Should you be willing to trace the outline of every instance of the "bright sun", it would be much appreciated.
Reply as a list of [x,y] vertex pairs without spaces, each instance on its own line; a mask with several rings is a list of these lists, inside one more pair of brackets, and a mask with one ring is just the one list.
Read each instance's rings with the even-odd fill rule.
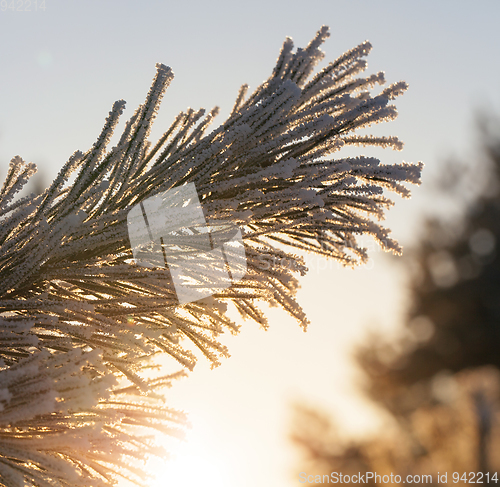
[[223,460],[215,457],[214,453],[209,444],[201,438],[196,437],[196,433],[190,431],[187,436],[187,441],[176,448],[172,458],[166,461],[152,460],[150,463],[150,471],[157,479],[150,484],[153,487],[232,487],[228,479],[227,465],[225,465]]

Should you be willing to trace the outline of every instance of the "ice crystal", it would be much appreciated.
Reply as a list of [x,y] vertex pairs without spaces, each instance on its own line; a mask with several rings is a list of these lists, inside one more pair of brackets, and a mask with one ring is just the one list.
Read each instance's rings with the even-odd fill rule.
[[[267,326],[259,301],[281,306],[305,327],[308,320],[294,298],[299,276],[307,269],[295,250],[308,251],[354,266],[368,257],[356,237],[371,234],[384,249],[399,252],[400,248],[379,221],[391,203],[386,190],[409,196],[405,183],[419,183],[421,164],[385,165],[373,157],[334,157],[346,145],[376,145],[401,150],[402,144],[397,138],[356,135],[357,130],[397,117],[396,108],[390,102],[407,89],[404,82],[394,83],[375,95],[370,90],[385,83],[383,73],[359,78],[372,45],[365,41],[314,75],[314,68],[324,55],[319,47],[330,34],[324,26],[306,48],[293,52],[292,39],[286,39],[271,76],[247,98],[248,86],[243,84],[229,118],[215,130],[207,131],[219,109],[181,112],[155,145],[147,140],[163,95],[173,77],[172,69],[160,63],[145,102],[133,114],[115,148],[107,149],[126,102],[115,102],[96,143],[86,153],[75,152],[43,195],[14,198],[37,168],[16,156],[11,162],[0,196],[0,359],[0,484],[8,486],[109,485],[120,475],[140,482],[140,474],[125,457],[140,458],[158,451],[143,435],[146,426],[177,434],[184,417],[164,406],[156,393],[176,376],[149,377],[144,371],[161,351],[179,362],[183,368],[192,369],[197,357],[184,345],[187,338],[215,365],[228,352],[216,339],[224,331],[236,332],[239,327],[225,315],[227,302],[232,302],[243,316]],[[145,268],[134,264],[127,232],[127,212],[146,198],[186,183],[195,183],[207,220],[229,222],[242,228],[247,260],[247,276],[211,298],[178,306],[168,268]],[[293,266],[260,265],[271,256],[295,262]]]

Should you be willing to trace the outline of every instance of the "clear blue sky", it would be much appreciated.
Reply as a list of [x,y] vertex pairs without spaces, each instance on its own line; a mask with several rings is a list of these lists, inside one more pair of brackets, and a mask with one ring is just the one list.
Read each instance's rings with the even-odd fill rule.
[[[421,209],[433,209],[426,188],[445,157],[452,153],[467,158],[475,139],[473,117],[476,108],[490,108],[500,113],[500,28],[500,4],[497,0],[469,2],[464,1],[334,0],[299,2],[294,0],[212,1],[45,0],[46,11],[24,12],[0,11],[0,176],[4,175],[9,160],[16,154],[39,165],[47,179],[53,176],[75,149],[87,150],[94,141],[114,100],[127,100],[127,118],[146,95],[158,61],[172,66],[176,77],[167,92],[153,135],[159,135],[177,112],[189,106],[210,108],[218,104],[222,109],[219,123],[230,109],[239,86],[246,81],[253,89],[269,75],[285,36],[292,36],[297,46],[304,46],[323,23],[330,26],[332,35],[324,47],[327,62],[366,39],[373,43],[368,72],[385,71],[388,81],[407,80],[411,90],[397,101],[399,120],[376,129],[377,133],[398,135],[406,144],[403,153],[375,152],[387,162],[425,161],[424,185],[415,191],[412,201],[398,201],[389,221],[395,237],[406,243],[417,233]],[[348,274],[333,270],[306,279],[300,295],[314,322],[308,339],[282,317],[269,335],[245,331],[233,348],[233,358],[211,375],[202,371],[190,387],[181,385],[179,403],[194,409],[199,403],[198,416],[208,409],[213,412],[200,427],[209,437],[227,421],[241,432],[233,438],[252,437],[251,445],[279,445],[279,435],[285,435],[286,390],[298,395],[308,393],[328,402],[348,366],[339,360],[357,330],[372,316],[387,319],[384,309],[390,308],[394,317],[402,304],[397,292],[399,277],[375,258],[376,269]],[[241,474],[244,456],[255,468],[245,469],[245,477],[232,477],[233,487],[290,485],[279,454],[268,451],[265,462],[251,447],[235,444],[224,453],[233,455],[234,469]],[[324,306],[334,298],[339,303],[334,317]],[[245,377],[245,384],[236,384],[229,367]],[[384,297],[372,295],[373,285],[386,290]],[[251,364],[254,349],[259,349],[259,361]],[[360,307],[349,293],[357,294],[364,304]],[[266,391],[256,400],[252,389]],[[238,420],[253,414],[259,421]],[[236,416],[228,410],[240,410]]]

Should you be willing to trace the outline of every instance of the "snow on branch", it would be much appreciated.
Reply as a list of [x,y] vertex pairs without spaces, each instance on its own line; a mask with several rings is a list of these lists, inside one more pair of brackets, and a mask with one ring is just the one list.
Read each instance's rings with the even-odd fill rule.
[[[247,98],[248,86],[243,84],[229,118],[212,132],[208,130],[219,109],[181,112],[155,145],[148,138],[162,98],[173,76],[170,68],[160,64],[145,101],[127,123],[116,147],[108,147],[126,102],[116,101],[95,144],[86,152],[75,152],[43,195],[14,199],[37,168],[17,156],[12,160],[0,196],[0,431],[0,484],[7,485],[68,485],[110,485],[120,474],[132,478],[138,474],[121,457],[139,458],[154,451],[155,447],[129,429],[150,426],[176,434],[183,415],[162,406],[157,392],[175,377],[146,378],[151,362],[159,353],[169,355],[184,368],[192,369],[197,358],[185,343],[190,340],[215,366],[228,352],[216,339],[224,330],[236,333],[239,327],[226,316],[226,304],[232,301],[243,317],[268,325],[258,303],[264,301],[284,308],[305,327],[308,319],[294,298],[299,276],[307,271],[297,249],[336,259],[349,266],[367,260],[366,250],[356,240],[361,235],[372,235],[386,249],[398,253],[401,249],[379,222],[391,203],[386,190],[409,196],[405,183],[419,184],[422,163],[387,166],[374,157],[335,157],[344,145],[382,146],[400,150],[403,144],[395,137],[357,136],[356,131],[398,116],[392,101],[407,89],[403,81],[372,95],[371,89],[385,83],[383,73],[361,78],[371,46],[365,41],[314,75],[315,67],[325,54],[318,48],[330,34],[324,26],[306,48],[293,52],[292,39],[286,39],[271,76]],[[195,183],[207,220],[230,222],[242,228],[247,260],[246,278],[209,298],[178,307],[168,268],[144,268],[134,264],[127,229],[127,212],[146,198],[186,183]],[[261,265],[271,255],[295,263],[288,267]]]

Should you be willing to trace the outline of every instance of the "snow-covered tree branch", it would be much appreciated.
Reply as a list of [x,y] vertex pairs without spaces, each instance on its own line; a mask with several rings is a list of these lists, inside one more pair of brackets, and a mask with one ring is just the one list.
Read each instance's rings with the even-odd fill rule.
[[[159,355],[169,354],[185,369],[192,369],[197,359],[184,343],[190,339],[215,366],[228,352],[216,339],[223,331],[237,332],[239,326],[226,317],[226,305],[232,301],[243,317],[268,325],[258,303],[263,301],[283,308],[305,328],[308,320],[294,298],[299,276],[308,270],[296,250],[312,252],[354,266],[368,257],[356,237],[371,234],[384,249],[398,253],[401,249],[379,222],[391,202],[385,190],[409,196],[405,183],[418,184],[422,164],[385,165],[373,157],[335,157],[344,145],[375,145],[400,150],[403,144],[395,137],[357,136],[356,131],[398,116],[392,101],[408,88],[405,82],[394,83],[373,96],[370,90],[385,83],[383,73],[359,78],[372,45],[365,41],[314,75],[314,68],[324,55],[319,47],[330,34],[324,26],[306,48],[294,52],[291,38],[285,41],[272,75],[246,99],[248,86],[242,86],[229,119],[213,131],[207,131],[218,109],[180,112],[155,145],[148,138],[163,95],[174,75],[169,67],[160,64],[145,102],[136,110],[115,147],[107,148],[126,103],[116,101],[94,146],[85,153],[75,151],[46,192],[15,199],[37,167],[17,156],[12,159],[0,196],[0,359],[0,484],[7,486],[108,485],[120,475],[139,480],[141,475],[125,458],[140,458],[159,451],[143,434],[147,426],[178,435],[184,416],[164,406],[157,392],[177,375],[151,377],[145,372]],[[186,183],[195,183],[207,219],[234,223],[242,229],[247,261],[246,278],[206,299],[179,306],[168,269],[136,266],[127,232],[127,213],[146,198]],[[269,254],[295,262],[291,267],[262,266]]]

